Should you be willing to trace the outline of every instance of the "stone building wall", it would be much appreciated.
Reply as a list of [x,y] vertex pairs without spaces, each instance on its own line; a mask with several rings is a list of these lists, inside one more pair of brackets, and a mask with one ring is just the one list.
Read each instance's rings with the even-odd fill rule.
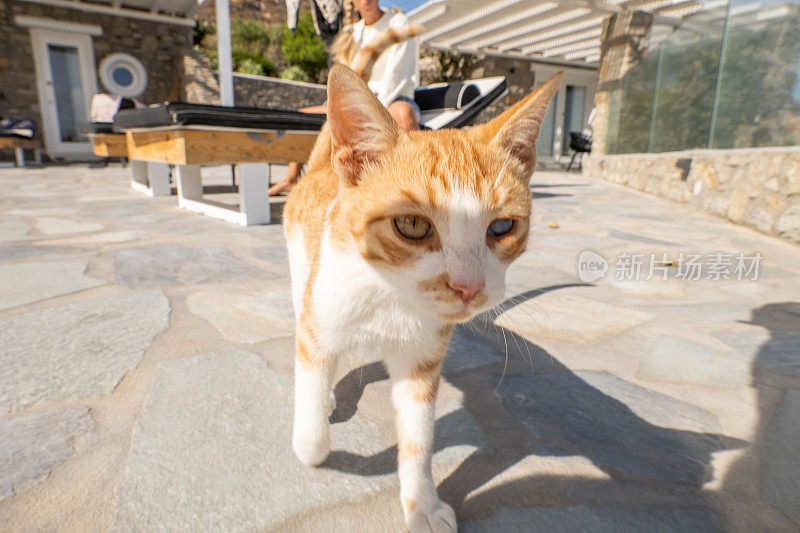
[[322,104],[327,98],[326,86],[324,85],[284,80],[275,78],[234,73],[234,95],[235,105],[240,106],[272,109],[293,110],[304,107]]
[[485,123],[501,113],[528,94],[534,85],[534,74],[531,69],[532,62],[526,60],[488,56],[477,61],[471,73],[470,78],[480,78],[496,76],[505,76],[509,91],[506,96],[480,112],[475,120],[476,124]]
[[651,154],[638,154],[591,156],[584,160],[583,175],[625,185],[641,191],[696,205],[711,213],[748,226],[764,233],[778,236],[800,244],[800,147],[786,148],[727,150],[705,150]]
[[[103,35],[92,37],[96,65],[109,54],[121,52],[129,54],[140,60],[147,70],[148,84],[146,90],[138,99],[146,103],[165,101],[180,83],[177,68],[186,52],[191,49],[192,28],[185,26],[84,12],[72,9],[48,6],[15,0],[0,0],[0,115],[25,115],[33,118],[43,126],[38,95],[30,29],[15,25],[15,17],[20,15],[51,19],[58,21],[96,25],[102,27]],[[106,91],[98,77],[97,82],[98,91]]]

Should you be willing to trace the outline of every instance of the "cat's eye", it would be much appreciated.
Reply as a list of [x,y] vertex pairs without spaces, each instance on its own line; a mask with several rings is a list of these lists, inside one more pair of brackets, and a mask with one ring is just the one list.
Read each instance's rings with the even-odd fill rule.
[[401,235],[409,239],[416,240],[424,239],[432,234],[432,226],[430,222],[422,217],[407,215],[396,217],[394,220],[395,227]]
[[498,219],[492,222],[489,226],[487,230],[487,235],[495,237],[504,235],[508,233],[513,229],[514,225],[514,220],[509,218],[502,219]]

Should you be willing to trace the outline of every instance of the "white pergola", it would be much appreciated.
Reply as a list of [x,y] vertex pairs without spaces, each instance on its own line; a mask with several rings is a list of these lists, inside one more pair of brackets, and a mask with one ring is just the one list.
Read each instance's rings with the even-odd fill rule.
[[421,44],[432,48],[470,54],[514,57],[568,65],[596,67],[600,56],[600,43],[603,21],[613,13],[634,10],[654,13],[654,23],[678,26],[682,18],[699,10],[702,4],[696,0],[430,0],[407,14],[410,21],[424,26],[426,30],[421,37]]

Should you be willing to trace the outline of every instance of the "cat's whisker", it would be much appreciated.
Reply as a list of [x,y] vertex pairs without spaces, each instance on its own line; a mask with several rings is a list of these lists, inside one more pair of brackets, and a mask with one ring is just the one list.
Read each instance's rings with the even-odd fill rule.
[[[519,295],[507,299],[515,304],[514,309],[520,312],[525,313],[538,330],[538,332],[542,339],[543,348],[549,352],[551,348],[554,339],[555,325],[552,318],[543,306],[532,299],[524,299]],[[533,314],[529,308],[525,304],[530,303],[536,310],[542,312],[538,316]],[[509,321],[513,320],[511,313],[504,313],[504,319]],[[542,318],[547,321],[549,328],[545,328],[541,323]]]
[[[533,357],[528,343],[528,339],[516,333],[512,333],[512,337],[521,357],[530,363],[531,370],[532,375],[534,371]],[[527,353],[529,357],[526,358],[516,338],[521,338],[523,343],[526,348]],[[513,317],[508,316],[507,319],[512,322],[515,330],[521,330],[520,326]]]
[[[493,393],[497,393],[502,383],[507,371],[509,355],[508,350],[508,346],[505,331],[503,328],[499,328],[503,331],[503,337],[505,348],[505,357],[503,370],[500,378],[497,385],[493,391]],[[496,310],[494,310],[496,317],[499,318],[499,316]]]

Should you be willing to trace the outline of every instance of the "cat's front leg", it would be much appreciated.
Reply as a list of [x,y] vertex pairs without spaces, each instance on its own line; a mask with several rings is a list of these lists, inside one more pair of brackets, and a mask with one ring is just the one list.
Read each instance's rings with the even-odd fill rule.
[[432,477],[431,458],[433,448],[435,401],[438,389],[444,353],[411,361],[393,361],[388,364],[392,380],[392,400],[394,404],[398,442],[398,469],[401,487],[401,499],[406,523],[412,533],[423,532],[456,532],[455,514],[452,508],[438,498]]
[[332,378],[335,371],[336,359],[333,355],[325,353],[319,345],[313,332],[313,321],[308,315],[301,315],[297,325],[296,336],[295,393],[295,408],[292,444],[295,453],[302,463],[312,466],[317,466],[325,460],[330,450],[330,425],[329,418],[333,409]]

